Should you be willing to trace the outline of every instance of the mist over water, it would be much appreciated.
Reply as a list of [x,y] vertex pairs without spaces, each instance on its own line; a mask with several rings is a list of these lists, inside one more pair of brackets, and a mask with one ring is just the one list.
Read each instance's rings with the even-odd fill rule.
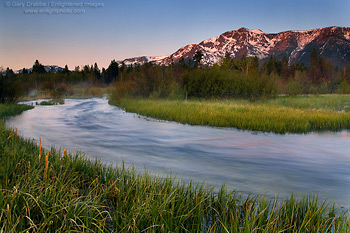
[[47,106],[37,106],[32,110],[27,111],[20,115],[12,118],[5,123],[10,127],[17,127],[20,135],[37,141],[41,136],[43,145],[47,148],[54,146],[61,148],[66,148],[71,152],[79,151],[91,158],[97,158],[108,164],[118,165],[124,161],[127,166],[134,166],[137,172],[144,172],[145,168],[152,173],[166,173],[186,181],[193,180],[197,182],[202,182],[219,187],[223,184],[228,188],[245,193],[258,194],[264,194],[270,198],[278,195],[282,198],[289,197],[293,191],[296,194],[319,193],[320,199],[327,199],[348,208],[350,207],[350,131],[344,131],[337,133],[311,133],[306,135],[294,134],[281,135],[270,133],[257,133],[233,129],[183,125],[178,123],[154,120],[126,112],[119,108],[109,105],[107,99],[94,98],[81,100],[65,100],[65,105]]

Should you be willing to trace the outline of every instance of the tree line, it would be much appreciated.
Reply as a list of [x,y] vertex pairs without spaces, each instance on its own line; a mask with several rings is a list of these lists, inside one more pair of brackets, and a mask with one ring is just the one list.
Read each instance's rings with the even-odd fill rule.
[[95,86],[115,86],[113,98],[118,99],[126,96],[130,97],[161,98],[244,98],[254,100],[274,97],[278,94],[296,95],[303,94],[350,93],[350,67],[337,68],[333,66],[328,60],[320,55],[314,48],[309,59],[310,65],[301,64],[289,64],[287,58],[279,59],[272,56],[264,63],[256,57],[243,57],[233,59],[229,53],[219,62],[211,66],[205,66],[201,64],[203,53],[198,50],[191,59],[181,59],[176,63],[172,63],[167,66],[148,63],[141,65],[127,65],[112,60],[108,67],[100,69],[97,64],[87,65],[70,70],[67,65],[63,69],[57,70],[49,69],[36,60],[31,69],[22,69],[17,75],[9,68],[0,70],[0,102],[6,102],[15,101],[22,96],[27,96],[35,90],[45,90],[55,97],[74,94],[74,85]]
[[306,66],[304,63],[294,64],[289,64],[287,58],[278,59],[272,56],[265,62],[260,61],[257,57],[250,57],[232,58],[228,52],[222,60],[212,66],[202,66],[201,62],[203,55],[201,51],[197,51],[192,59],[182,59],[177,63],[173,63],[167,66],[160,66],[149,63],[142,65],[131,66],[123,75],[117,78],[116,90],[113,97],[116,99],[126,96],[132,97],[179,98],[241,98],[253,100],[272,98],[279,94],[293,95],[306,94],[322,94],[333,93],[350,94],[350,67],[343,67],[343,69],[333,66],[327,59],[319,55],[317,50],[313,49],[309,59],[310,66]]
[[32,92],[40,90],[40,91],[44,91],[54,98],[61,97],[65,95],[74,95],[74,90],[73,86],[104,86],[116,81],[116,77],[118,77],[118,73],[121,68],[115,60],[112,60],[108,68],[101,70],[96,63],[93,65],[86,65],[81,68],[76,66],[74,70],[70,70],[67,65],[62,69],[55,70],[54,67],[46,67],[36,60],[31,69],[26,69],[24,68],[17,73],[14,73],[13,69],[8,68],[0,70],[0,102],[13,102],[24,96],[30,96]]

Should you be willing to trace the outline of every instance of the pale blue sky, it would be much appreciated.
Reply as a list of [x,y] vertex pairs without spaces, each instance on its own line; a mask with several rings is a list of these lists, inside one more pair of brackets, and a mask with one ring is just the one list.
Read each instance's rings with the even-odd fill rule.
[[[215,1],[199,0],[113,0],[102,0],[80,1],[75,0],[61,1],[27,1],[7,1],[1,0],[0,13],[0,66],[18,69],[25,67],[31,67],[36,59],[45,64],[64,66],[68,63],[69,68],[97,62],[100,67],[107,67],[112,59],[119,60],[135,56],[150,55],[166,55],[176,51],[180,47],[190,43],[195,43],[221,34],[226,31],[246,27],[250,29],[260,29],[266,32],[277,32],[291,30],[303,30],[331,26],[350,26],[350,0],[239,0],[219,0]],[[104,6],[95,8],[89,7],[61,7],[64,10],[85,10],[83,14],[25,14],[24,10],[44,10],[55,9],[59,7],[14,7],[19,3],[28,4],[42,2],[47,4],[64,2],[73,3],[103,3]]]

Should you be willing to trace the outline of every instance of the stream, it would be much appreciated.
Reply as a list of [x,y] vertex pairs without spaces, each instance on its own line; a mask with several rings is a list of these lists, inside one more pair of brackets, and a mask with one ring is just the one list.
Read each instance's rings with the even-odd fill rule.
[[108,100],[103,98],[93,98],[91,99],[66,99],[64,105],[44,106],[38,106],[6,121],[8,127],[18,128],[18,134],[37,142],[41,136],[43,145],[46,149],[55,146],[62,149],[66,148],[73,153],[80,151],[88,157],[98,159],[107,164],[120,165],[123,161],[127,167],[134,166],[137,172],[142,172],[146,169],[153,174],[169,174],[186,182],[191,180],[219,187],[224,184],[228,189],[237,191],[247,194],[263,194],[268,197],[274,197],[278,195],[281,199],[290,197],[292,191],[296,196],[310,193],[318,193],[321,200],[327,199],[346,208],[350,208],[350,131],[301,134],[288,134],[284,135],[269,133],[255,132],[230,128],[221,128],[186,125],[174,122],[161,121],[126,112],[119,108],[108,104]]

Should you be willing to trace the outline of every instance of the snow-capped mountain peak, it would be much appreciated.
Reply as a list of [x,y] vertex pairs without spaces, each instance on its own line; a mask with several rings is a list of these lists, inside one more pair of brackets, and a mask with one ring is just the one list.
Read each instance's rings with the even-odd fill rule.
[[265,60],[272,56],[281,59],[285,56],[290,63],[296,63],[303,62],[307,64],[309,60],[309,56],[313,48],[317,48],[321,55],[329,58],[334,65],[342,66],[345,64],[350,64],[350,28],[344,27],[332,27],[300,31],[295,30],[276,33],[266,33],[258,29],[250,30],[243,27],[238,29],[226,32],[218,36],[207,39],[199,43],[191,44],[184,46],[172,54],[160,57],[141,57],[128,59],[124,60],[125,64],[129,64],[151,62],[162,65],[167,65],[173,62],[179,62],[180,58],[187,59],[192,59],[194,55],[198,50],[202,51],[203,55],[201,62],[202,65],[212,65],[219,62],[228,52],[232,58],[247,56],[256,56],[261,60]]

